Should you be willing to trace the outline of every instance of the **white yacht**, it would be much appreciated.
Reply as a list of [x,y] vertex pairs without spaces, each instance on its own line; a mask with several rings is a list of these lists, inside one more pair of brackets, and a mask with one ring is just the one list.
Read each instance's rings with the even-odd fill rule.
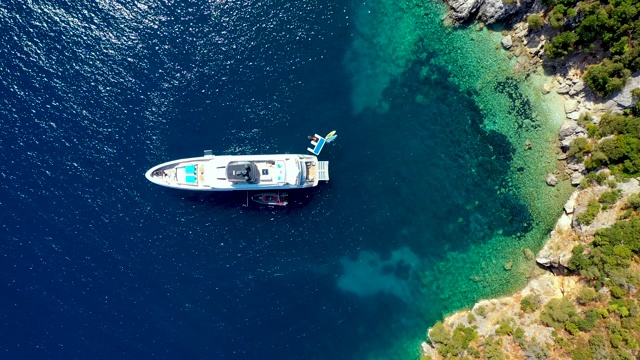
[[266,190],[305,188],[317,186],[320,180],[329,180],[328,169],[328,161],[319,161],[315,155],[288,154],[276,155],[225,155],[217,156],[207,149],[202,157],[189,158],[171,161],[156,166],[147,171],[145,175],[148,180],[156,184],[177,189],[205,191]]

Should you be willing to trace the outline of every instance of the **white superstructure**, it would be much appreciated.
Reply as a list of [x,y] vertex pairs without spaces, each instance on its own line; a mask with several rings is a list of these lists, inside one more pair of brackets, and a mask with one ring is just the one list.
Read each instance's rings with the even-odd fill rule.
[[320,180],[329,180],[327,161],[318,161],[317,157],[313,155],[290,154],[272,155],[224,155],[218,156],[212,155],[210,151],[205,151],[205,156],[176,160],[157,165],[146,172],[146,178],[153,183],[164,186],[179,189],[205,191],[262,190],[304,188],[317,186]]

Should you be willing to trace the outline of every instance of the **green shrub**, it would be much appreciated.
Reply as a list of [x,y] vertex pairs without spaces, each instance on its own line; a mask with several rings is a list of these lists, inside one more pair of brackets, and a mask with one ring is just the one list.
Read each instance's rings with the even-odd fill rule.
[[451,344],[457,349],[458,349],[457,353],[461,353],[463,349],[464,350],[468,349],[470,343],[478,338],[478,334],[476,330],[471,327],[467,327],[460,325],[458,325],[453,332]]
[[484,318],[486,318],[487,312],[486,307],[482,306],[479,306],[475,311],[478,315]]
[[579,319],[576,323],[577,326],[580,331],[585,331],[585,332],[593,330],[596,326],[597,321],[600,319],[600,315],[593,309],[589,309],[585,314],[584,318]]
[[530,343],[522,346],[525,353],[527,359],[549,359],[549,349],[543,344],[537,341],[533,341]]
[[578,296],[578,302],[582,305],[586,305],[596,299],[597,295],[596,291],[593,288],[589,287],[584,287],[580,289]]
[[514,340],[522,347],[524,347],[525,343],[525,336],[524,338],[525,333],[523,328],[519,327],[517,328],[516,328],[513,334]]
[[592,354],[598,354],[604,352],[606,349],[606,340],[603,334],[597,333],[595,333],[590,336],[589,341],[589,349]]
[[483,353],[485,360],[504,360],[506,357],[506,355],[502,349],[502,345],[500,339],[495,340],[495,342],[491,336],[485,339]]
[[570,345],[570,344],[565,337],[559,336],[556,332],[556,335],[554,335],[554,340],[557,346],[558,346],[562,349],[567,349]]
[[469,324],[471,324],[475,322],[476,320],[475,315],[474,317],[473,313],[469,313],[467,316],[467,320]]
[[601,195],[598,200],[601,204],[604,204],[608,206],[615,204],[621,196],[622,194],[621,190],[617,189],[613,190],[608,190],[606,191],[602,194]]
[[540,317],[541,322],[547,326],[550,326],[556,329],[560,329],[565,328],[565,324],[577,319],[578,319],[577,313],[574,305],[568,299],[564,298],[559,299],[557,298],[549,301],[542,310]]
[[630,157],[632,152],[635,152],[635,150],[637,139],[635,139],[626,135],[617,135],[612,138],[608,138],[601,141],[598,145],[598,149],[604,153],[604,154],[611,163],[618,163],[625,159]]
[[625,296],[627,292],[625,290],[618,286],[614,286],[610,289],[611,295],[615,298],[621,298]]
[[527,22],[529,29],[534,30],[538,30],[543,27],[544,22],[541,16],[537,14],[533,14],[529,16],[528,15]]
[[609,313],[607,309],[603,308],[601,308],[597,310],[598,315],[602,318],[607,318],[609,317]]
[[609,159],[607,157],[602,151],[597,150],[593,152],[592,153],[591,157],[586,160],[585,162],[585,166],[588,170],[593,171],[598,169],[608,164],[609,163]]
[[600,185],[603,185],[607,178],[607,174],[603,172],[598,172],[600,173],[594,172],[589,172],[585,177],[586,180],[590,183],[596,183]]
[[565,324],[565,328],[571,335],[575,336],[579,334],[580,330],[578,326],[575,323],[571,322],[566,322]]
[[589,202],[586,209],[583,213],[578,214],[576,217],[577,220],[580,224],[587,225],[591,224],[599,212],[601,207],[598,201],[594,199]]
[[629,41],[629,38],[625,36],[626,37],[622,37],[619,41],[615,43],[610,47],[610,51],[612,55],[621,55],[625,53],[627,49]]
[[620,215],[618,219],[621,220],[629,219],[630,217],[633,213],[633,209],[632,208],[628,208],[621,214]]
[[593,360],[593,357],[592,357],[588,348],[580,347],[582,346],[578,345],[576,347],[571,350],[571,359],[574,360]]
[[599,128],[603,135],[607,135],[618,134],[623,133],[624,130],[628,121],[628,117],[623,115],[617,114],[607,113],[603,115],[599,124]]
[[513,330],[512,328],[507,321],[501,321],[498,327],[495,331],[496,335],[500,336],[507,335],[511,335],[513,334]]
[[585,153],[591,151],[591,147],[589,143],[587,138],[583,137],[578,137],[571,142],[568,152],[568,155],[576,158],[577,160],[582,161]]
[[628,197],[627,200],[628,205],[634,210],[636,210],[640,209],[640,193],[636,193]]
[[[633,253],[640,253],[640,219],[636,218],[633,218],[628,221],[620,221],[607,228],[600,229],[596,231],[593,246],[606,248],[606,255],[613,255],[613,247],[617,245],[622,245],[629,249]],[[617,251],[617,256],[622,255],[627,256],[631,254],[622,249]]]
[[436,343],[445,344],[449,342],[451,337],[449,333],[442,322],[437,322],[432,328],[429,332],[429,338],[432,342]]
[[539,308],[540,299],[537,295],[529,294],[522,299],[520,303],[521,309],[524,313],[529,313],[533,312]]

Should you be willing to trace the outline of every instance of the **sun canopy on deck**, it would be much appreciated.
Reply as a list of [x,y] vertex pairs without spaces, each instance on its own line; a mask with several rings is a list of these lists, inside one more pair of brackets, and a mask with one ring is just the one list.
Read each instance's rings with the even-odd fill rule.
[[227,179],[232,182],[237,183],[244,182],[251,183],[255,183],[259,182],[260,174],[258,168],[255,164],[251,162],[244,161],[242,162],[230,162],[227,167],[226,171]]

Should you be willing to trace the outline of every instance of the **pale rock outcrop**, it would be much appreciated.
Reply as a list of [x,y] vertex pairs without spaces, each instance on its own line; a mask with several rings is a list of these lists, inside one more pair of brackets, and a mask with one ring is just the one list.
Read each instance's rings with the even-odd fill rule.
[[[511,296],[488,300],[483,300],[475,304],[472,310],[466,311],[460,311],[446,318],[443,323],[447,329],[452,330],[459,325],[470,326],[475,326],[478,333],[484,336],[495,334],[496,330],[503,321],[511,321],[512,328],[524,328],[524,336],[527,341],[534,340],[553,345],[554,339],[552,335],[555,329],[542,325],[539,320],[540,314],[546,303],[555,298],[561,298],[565,296],[575,296],[581,287],[578,277],[572,276],[556,276],[549,272],[546,272],[529,281],[525,288]],[[538,309],[530,313],[523,312],[520,303],[523,298],[530,295],[537,298],[539,305]],[[430,355],[433,359],[441,358],[437,355],[437,350],[425,342],[422,343],[423,354]],[[521,348],[514,347],[513,358],[527,358]],[[474,322],[469,323],[469,314],[473,314]],[[480,308],[484,309],[481,316]]]
[[609,110],[615,113],[621,113],[625,109],[633,106],[635,102],[631,94],[632,90],[636,88],[640,88],[640,72],[635,72],[627,82],[625,86],[622,90],[615,94],[613,98],[605,103],[602,107],[606,110]]
[[561,149],[566,152],[569,148],[572,141],[579,137],[587,137],[587,131],[583,127],[579,126],[577,122],[572,120],[571,121],[567,120],[562,126],[559,132],[559,139],[561,143]]
[[570,179],[571,183],[573,186],[577,186],[581,183],[584,178],[584,175],[578,172],[575,172],[570,175]]
[[577,120],[585,113],[581,111],[573,111],[573,112],[566,114],[566,117],[571,120]]
[[570,92],[571,88],[572,87],[568,84],[561,84],[556,91],[556,93],[561,94],[567,94]]
[[576,199],[578,195],[578,191],[574,191],[571,195],[569,199],[567,201],[564,206],[564,210],[566,214],[570,215],[573,214],[575,207]]
[[501,41],[501,43],[504,49],[510,49],[513,45],[513,43],[511,35],[506,35],[508,36],[503,37]]
[[579,104],[577,100],[573,99],[568,99],[570,100],[565,101],[564,107],[566,115],[567,114],[571,113],[577,110]]
[[460,23],[470,20],[475,16],[475,19],[486,24],[492,24],[498,21],[506,18],[522,10],[524,4],[528,8],[532,2],[531,0],[519,1],[514,1],[510,3],[506,3],[501,0],[446,0],[451,9],[449,15],[455,22]]
[[[575,242],[577,245],[577,239],[574,234],[571,226],[573,218],[572,214],[563,213],[557,222],[555,227],[551,234],[550,238],[544,246],[538,253],[536,257],[536,262],[541,265],[548,267],[557,268],[567,267],[572,254],[571,252],[573,245],[567,247],[567,244]],[[574,194],[578,194],[577,190]]]

